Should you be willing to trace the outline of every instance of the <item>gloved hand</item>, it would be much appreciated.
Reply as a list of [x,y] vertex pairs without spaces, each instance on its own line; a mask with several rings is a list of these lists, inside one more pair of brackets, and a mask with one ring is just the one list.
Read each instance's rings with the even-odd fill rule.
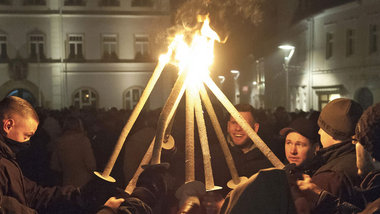
[[297,200],[297,198],[303,197],[303,196],[297,185],[297,181],[303,179],[302,172],[299,168],[298,169],[294,163],[292,163],[287,165],[283,168],[286,173],[287,178],[290,189],[294,200]]
[[91,213],[96,210],[100,207],[103,206],[106,201],[113,196],[117,195],[119,192],[117,191],[116,184],[112,182],[107,181],[97,176],[93,175],[92,179],[86,184],[84,186],[80,187],[81,196],[89,211]]
[[144,187],[148,189],[157,197],[161,195],[165,195],[167,193],[168,189],[168,180],[170,176],[168,173],[169,164],[167,163],[160,163],[162,164],[153,165],[149,165],[143,166],[144,170],[140,175],[137,181],[136,186],[137,187]]
[[292,163],[291,164],[287,164],[284,168],[285,171],[288,179],[289,184],[294,185],[296,185],[296,181],[298,180],[302,180],[304,178],[302,177],[303,171],[299,168],[297,168],[296,164]]

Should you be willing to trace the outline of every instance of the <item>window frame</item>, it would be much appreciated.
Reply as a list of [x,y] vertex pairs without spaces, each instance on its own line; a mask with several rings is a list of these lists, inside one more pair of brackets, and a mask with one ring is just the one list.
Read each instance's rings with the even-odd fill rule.
[[[123,105],[124,109],[129,110],[133,110],[137,104],[140,99],[142,94],[144,90],[144,87],[140,86],[133,86],[126,89],[123,94]],[[134,99],[134,90],[137,90],[139,94],[137,99]],[[147,106],[147,104],[144,105]],[[129,92],[129,96],[128,94]]]
[[[102,59],[107,60],[117,60],[118,58],[118,35],[116,34],[102,34],[101,36],[101,40],[102,44],[101,45],[102,49],[101,51],[102,55]],[[104,39],[108,37],[109,38],[115,39],[113,40],[111,40],[107,41]],[[112,54],[112,49],[114,49],[114,54]],[[113,48],[111,47],[114,46]]]
[[355,30],[351,28],[347,28],[349,29],[346,29],[346,57],[349,57],[355,54]]
[[370,54],[378,52],[379,47],[378,46],[378,40],[379,36],[378,25],[376,24],[370,24],[369,27],[368,35],[369,37],[369,41],[368,46],[369,44],[368,50]]
[[[72,60],[84,60],[84,34],[80,33],[71,33],[73,34],[68,34],[68,46],[67,51],[68,49],[67,58],[67,59]],[[75,45],[74,46],[74,52],[72,55],[71,48],[71,44]],[[72,40],[70,39],[74,37],[82,38],[79,40]],[[81,53],[79,53],[78,48],[79,45],[81,45]]]
[[[331,101],[338,98],[342,97],[342,95],[338,92],[327,92],[323,93],[319,93],[318,96],[318,105],[320,110],[322,110],[325,105]],[[322,100],[322,96],[326,96],[327,99]],[[332,99],[333,95],[339,95],[334,98],[333,97]]]
[[[135,34],[134,37],[135,58],[136,59],[150,59],[151,55],[150,44],[150,38],[149,34],[146,34],[143,33],[139,34]],[[143,47],[146,46],[146,48]],[[143,39],[142,41],[140,40]]]
[[[338,97],[342,97],[344,94],[344,86],[342,85],[335,85],[331,86],[318,86],[312,87],[314,92],[316,93],[317,97],[318,110],[321,110],[324,106],[326,104],[330,101],[331,101],[331,96],[336,94],[340,96]],[[323,99],[322,100],[322,96],[327,96],[327,100]]]
[[326,41],[324,42],[326,42],[325,46],[326,51],[325,56],[326,59],[331,59],[333,56],[334,37],[334,33],[332,32],[326,32],[326,39],[325,37]]
[[[29,49],[29,57],[30,59],[39,60],[44,59],[46,58],[45,51],[45,35],[41,33],[32,33],[28,35]],[[32,37],[39,37],[43,39],[41,40],[33,40]],[[32,52],[33,48],[32,45],[35,45],[35,57]]]
[[[74,91],[72,95],[72,105],[79,108],[79,109],[88,108],[86,107],[91,108],[91,107],[96,108],[98,107],[99,97],[99,96],[96,90],[93,89],[88,87],[81,87]],[[82,96],[84,92],[84,91],[88,90],[89,93],[88,102],[83,102],[83,98]],[[78,102],[78,105],[76,105],[76,102]],[[78,97],[75,96],[78,94]],[[94,97],[91,96],[95,95],[94,96]]]
[[[8,56],[8,38],[7,34],[3,33],[0,33],[0,59],[6,59],[10,58]],[[1,39],[3,36],[4,40]],[[3,49],[4,46],[5,50],[5,52]],[[4,56],[3,54],[4,53]]]

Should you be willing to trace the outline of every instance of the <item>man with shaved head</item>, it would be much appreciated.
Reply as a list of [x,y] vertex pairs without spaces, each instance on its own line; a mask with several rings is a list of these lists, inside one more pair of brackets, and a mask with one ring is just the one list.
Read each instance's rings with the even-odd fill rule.
[[[33,107],[25,100],[19,97],[9,96],[0,101],[0,194],[0,213],[77,213],[83,211],[85,207],[90,207],[90,196],[92,201],[95,196],[95,192],[90,192],[91,187],[76,188],[71,186],[61,187],[51,187],[47,188],[38,185],[34,182],[23,176],[22,172],[16,161],[16,153],[26,148],[30,144],[29,141],[36,131],[39,123],[39,119],[37,114]],[[101,206],[105,201],[99,204],[93,206]],[[99,186],[91,189],[97,189],[101,186]]]
[[31,105],[26,101],[20,98],[11,96],[6,98],[1,102],[0,107],[0,112],[1,134],[9,147],[16,153],[22,148],[29,144],[29,140],[34,134],[37,129],[39,123],[39,119],[37,114]]

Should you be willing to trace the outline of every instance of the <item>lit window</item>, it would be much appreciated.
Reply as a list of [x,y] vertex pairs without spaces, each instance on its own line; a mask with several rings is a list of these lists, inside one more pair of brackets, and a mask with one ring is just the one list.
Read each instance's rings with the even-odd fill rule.
[[118,58],[117,53],[117,36],[114,34],[109,34],[105,35],[102,35],[103,51],[103,53],[102,58],[107,60],[112,59],[116,59]]
[[338,94],[332,93],[334,94],[329,94],[329,101],[331,101],[337,99],[341,97],[340,94]]
[[29,36],[30,50],[30,59],[37,60],[43,59],[45,58],[44,49],[44,36],[40,34],[32,34]]
[[369,53],[373,53],[377,52],[378,48],[378,36],[377,25],[376,25],[373,24],[369,26]]
[[153,5],[153,0],[132,0],[132,2],[131,6],[134,7],[152,7]]
[[83,0],[65,0],[64,5],[67,6],[85,6],[85,1]]
[[68,58],[71,59],[77,59],[81,60],[84,59],[83,52],[83,35],[79,34],[74,35],[73,33],[73,35],[69,35],[69,53]]
[[45,0],[24,0],[24,3],[22,4],[27,5],[46,5],[46,4]]
[[135,35],[135,58],[139,60],[144,59],[146,60],[150,59],[149,44],[149,39],[148,35]]
[[143,91],[143,88],[141,87],[134,87],[127,89],[125,93],[124,94],[124,105],[127,110],[132,110],[137,104],[140,98]]
[[326,93],[320,94],[318,95],[319,101],[319,108],[320,110],[323,109],[324,106],[328,103],[333,100],[341,97],[342,96],[338,93],[334,92],[328,93],[327,91]]
[[3,34],[0,34],[0,59],[8,59],[7,50],[7,36]]
[[328,59],[332,57],[333,55],[333,33],[326,33],[326,59]]
[[81,109],[84,108],[96,108],[97,106],[97,94],[94,90],[87,88],[80,88],[82,89],[78,89],[74,94],[73,99],[73,103],[74,107]]
[[99,6],[120,6],[120,1],[118,0],[100,0],[99,2]]
[[347,29],[346,32],[346,55],[347,57],[353,55],[354,53],[354,30],[352,29]]

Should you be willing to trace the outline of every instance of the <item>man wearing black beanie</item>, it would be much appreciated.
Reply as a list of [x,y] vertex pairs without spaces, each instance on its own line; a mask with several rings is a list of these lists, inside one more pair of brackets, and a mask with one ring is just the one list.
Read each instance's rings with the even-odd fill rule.
[[[312,175],[311,179],[319,188],[319,189],[327,191],[345,201],[352,202],[351,200],[354,200],[353,187],[360,184],[360,177],[357,173],[355,147],[352,143],[353,137],[355,134],[355,127],[363,111],[360,104],[350,99],[344,98],[338,98],[328,103],[322,110],[318,120],[320,138],[323,148],[318,151],[315,160],[320,162],[320,166]],[[309,200],[309,205],[313,212],[318,213],[325,213],[317,210],[315,200]],[[307,175],[306,177],[310,179]]]
[[299,188],[304,191],[315,204],[317,212],[326,214],[333,213],[378,213],[380,209],[380,128],[380,103],[369,107],[362,115],[356,127],[354,143],[356,147],[356,157],[357,173],[364,178],[361,184],[355,190],[356,199],[353,204],[346,201],[334,195],[327,191],[321,189],[313,183],[309,176],[305,176],[304,180],[297,181]]

